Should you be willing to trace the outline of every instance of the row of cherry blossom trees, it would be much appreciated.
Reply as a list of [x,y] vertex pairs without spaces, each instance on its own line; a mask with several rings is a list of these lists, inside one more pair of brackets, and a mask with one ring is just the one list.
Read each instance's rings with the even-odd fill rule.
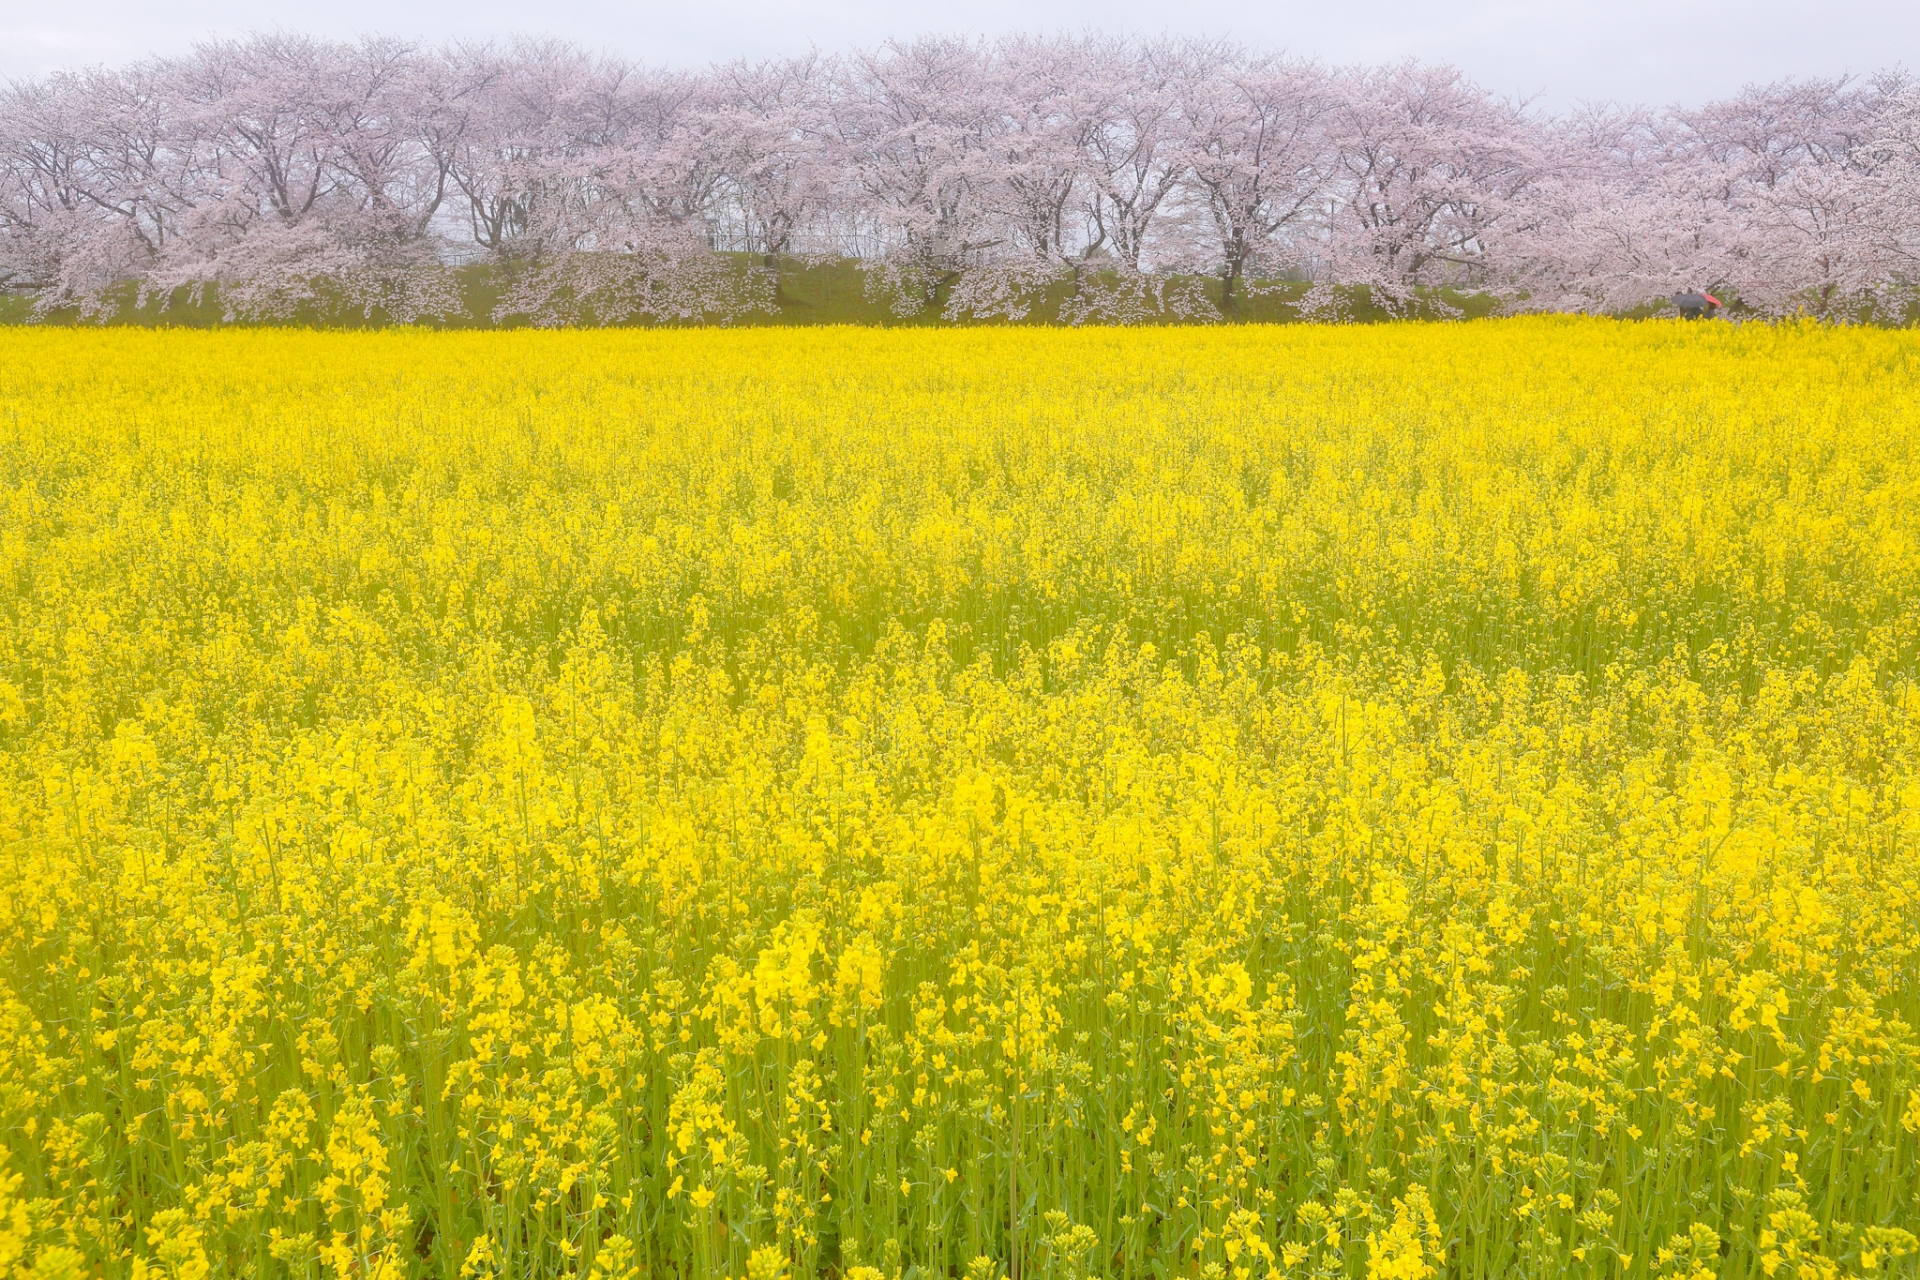
[[161,304],[215,294],[229,315],[271,319],[329,306],[410,321],[460,312],[459,267],[484,261],[500,288],[494,315],[548,324],[727,317],[777,305],[785,271],[819,259],[856,258],[871,292],[905,316],[940,307],[948,317],[1023,317],[1045,296],[1068,322],[1212,316],[1284,281],[1307,313],[1335,314],[1357,296],[1391,312],[1442,307],[1448,286],[1530,309],[1622,310],[1685,287],[1719,287],[1762,314],[1901,314],[1920,279],[1920,88],[1906,75],[1777,83],[1698,109],[1589,108],[1553,116],[1487,92],[1449,66],[1333,68],[1216,41],[1079,37],[913,40],[853,54],[718,66],[701,73],[651,70],[554,42],[426,48],[387,39],[344,44],[279,35],[202,45],[188,56],[10,84],[0,93],[0,287],[33,297],[37,309],[104,316],[129,300]]

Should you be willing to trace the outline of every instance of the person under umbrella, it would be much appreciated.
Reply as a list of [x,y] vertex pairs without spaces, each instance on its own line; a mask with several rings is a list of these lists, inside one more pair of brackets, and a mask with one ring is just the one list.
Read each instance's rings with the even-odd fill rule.
[[1689,290],[1673,295],[1671,300],[1683,319],[1696,320],[1716,312],[1722,305],[1719,299],[1711,294],[1701,290]]

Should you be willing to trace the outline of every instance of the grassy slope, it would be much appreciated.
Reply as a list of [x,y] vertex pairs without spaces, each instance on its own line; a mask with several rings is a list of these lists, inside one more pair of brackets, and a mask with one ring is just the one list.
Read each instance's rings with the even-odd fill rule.
[[[888,327],[912,327],[1010,323],[1005,321],[946,321],[937,305],[918,315],[902,316],[867,295],[864,277],[856,261],[844,259],[808,266],[791,265],[782,280],[778,311],[734,320],[737,326],[848,324]],[[170,305],[125,306],[111,323],[155,327],[215,327],[224,324],[216,290],[196,303],[179,298]],[[454,329],[521,327],[513,316],[498,322],[490,318],[502,288],[497,275],[485,267],[471,267],[461,273],[468,315],[431,326]],[[1299,319],[1296,305],[1305,285],[1275,282],[1262,284],[1258,296],[1241,298],[1225,316],[1229,321],[1251,323],[1287,322]],[[385,327],[384,319],[350,313],[329,315],[316,310],[297,318],[296,324],[333,328]],[[1043,298],[1023,324],[1055,325],[1059,308],[1072,286],[1064,283]],[[0,324],[30,323],[33,319],[27,298],[0,294]],[[1493,311],[1493,300],[1479,296],[1447,293],[1447,302],[1469,316],[1483,316]],[[1390,318],[1358,296],[1349,307],[1354,320],[1372,321]],[[79,323],[78,316],[58,312],[49,319],[54,323]],[[1203,284],[1217,305],[1221,286],[1210,279]]]

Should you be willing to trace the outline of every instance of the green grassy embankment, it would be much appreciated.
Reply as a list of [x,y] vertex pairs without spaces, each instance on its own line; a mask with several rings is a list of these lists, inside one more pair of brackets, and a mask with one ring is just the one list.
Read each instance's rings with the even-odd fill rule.
[[[865,276],[856,260],[841,259],[818,264],[789,263],[782,272],[775,311],[732,318],[728,323],[741,327],[846,324],[881,327],[912,327],[1016,324],[1054,326],[1077,284],[1066,280],[1047,292],[1024,320],[945,320],[946,289],[922,312],[903,316],[869,293]],[[147,327],[212,328],[244,323],[226,319],[215,287],[195,300],[183,290],[168,300],[153,299],[137,307],[130,286],[124,303],[107,323]],[[1227,322],[1278,323],[1301,320],[1298,304],[1308,286],[1295,282],[1259,281],[1228,305],[1222,305],[1220,281],[1205,277],[1199,284]],[[526,317],[493,315],[506,286],[497,268],[478,265],[459,270],[465,314],[429,323],[426,327],[452,329],[518,328],[528,324]],[[291,319],[295,326],[351,329],[386,327],[392,322],[378,313],[368,316],[352,310],[311,307]],[[61,324],[94,323],[70,310],[35,318],[30,300],[20,295],[0,295],[0,324],[45,323]],[[1450,310],[1473,318],[1492,314],[1496,303],[1491,297],[1448,290],[1435,293],[1437,315]],[[1394,318],[1357,291],[1347,307],[1351,319],[1370,322]]]

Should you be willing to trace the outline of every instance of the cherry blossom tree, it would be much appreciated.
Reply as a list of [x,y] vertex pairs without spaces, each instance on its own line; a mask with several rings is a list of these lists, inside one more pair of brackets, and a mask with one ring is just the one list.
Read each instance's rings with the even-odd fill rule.
[[1723,290],[1737,312],[1853,318],[1912,315],[1920,286],[1920,91],[1906,74],[1765,84],[1691,110],[1596,106],[1552,117],[1486,92],[1454,68],[1413,63],[1337,71],[1223,42],[1083,36],[914,40],[857,52],[677,71],[644,68],[552,40],[429,48],[376,38],[348,44],[277,35],[203,44],[187,55],[0,86],[0,289],[32,298],[35,310],[107,318],[131,301],[155,307],[216,296],[229,316],[268,319],[353,312],[405,321],[461,314],[460,271],[480,263],[499,298],[492,318],[548,324],[714,320],[780,306],[789,264],[850,256],[864,267],[870,292],[906,315],[940,304],[949,318],[1022,318],[1046,297],[1072,323],[1216,317],[1280,278],[1311,281],[1307,310],[1331,316],[1363,296],[1389,312],[1444,311],[1442,288],[1466,289],[1512,309],[1637,310],[1690,287]]
[[1091,248],[1106,250],[1112,260],[1127,271],[1140,272],[1155,218],[1178,189],[1187,172],[1184,123],[1180,113],[1180,50],[1165,40],[1136,48],[1112,43],[1094,47],[1087,72],[1100,87],[1097,94],[1105,105],[1085,137],[1083,166]]
[[69,306],[84,316],[105,318],[125,299],[123,286],[140,281],[173,246],[184,200],[176,174],[171,139],[173,115],[164,76],[155,64],[140,64],[117,73],[98,71],[53,76],[42,82],[10,85],[0,95],[0,286],[32,294],[39,313]]
[[[1320,254],[1322,279],[1350,289],[1364,286],[1373,304],[1401,313],[1420,305],[1421,291],[1447,285],[1484,290],[1500,287],[1500,257],[1521,196],[1542,171],[1536,131],[1519,106],[1483,91],[1454,68],[1408,62],[1385,68],[1348,70],[1337,78],[1337,108],[1328,116],[1327,135],[1337,158],[1329,184],[1329,216]],[[1332,295],[1323,288],[1315,301]]]
[[1710,184],[1697,163],[1681,161],[1673,123],[1642,109],[1627,110],[1605,105],[1584,109],[1546,126],[1541,147],[1549,161],[1522,195],[1509,227],[1503,266],[1511,304],[1528,309],[1607,312],[1630,309],[1679,290],[1720,284],[1729,270],[1731,222],[1723,205],[1710,197]]
[[229,316],[284,319],[309,306],[330,306],[405,320],[453,312],[460,303],[430,227],[447,190],[448,160],[419,145],[421,57],[404,43],[372,40],[348,47],[293,37],[274,36],[204,45],[167,74],[171,115],[163,171],[171,183],[176,232],[142,281],[143,294],[201,293],[213,286]]
[[1913,318],[1916,287],[1920,285],[1920,82],[1908,76],[1889,76],[1881,81],[1886,99],[1879,124],[1865,148],[1871,161],[1868,173],[1869,236],[1885,276],[1875,284],[1883,313]]
[[784,261],[792,257],[817,260],[832,239],[816,237],[833,205],[834,188],[827,154],[831,125],[831,92],[838,70],[834,62],[814,52],[803,57],[755,63],[739,62],[716,69],[709,127],[721,142],[728,205],[723,223],[723,241],[757,257],[770,280],[776,302],[785,300],[780,288]]
[[996,123],[986,101],[988,50],[979,42],[960,39],[930,38],[892,44],[853,59],[833,113],[833,158],[840,175],[840,190],[853,207],[854,221],[871,235],[874,249],[867,258],[869,288],[902,315],[918,313],[934,301],[939,289],[956,281],[972,256],[1003,243],[985,196],[995,175],[991,144]]
[[41,307],[76,304],[90,312],[115,281],[138,270],[138,245],[106,232],[113,224],[99,215],[88,154],[100,111],[81,76],[55,75],[43,81],[9,85],[0,97],[0,242],[0,286],[33,295]]
[[694,76],[642,75],[620,64],[603,64],[578,101],[562,163],[554,165],[546,176],[560,178],[559,186],[535,206],[528,242],[537,251],[522,258],[496,315],[524,314],[543,324],[699,318],[729,277],[725,264],[713,255],[707,219],[724,178],[710,118],[702,109],[706,85]]
[[981,149],[970,183],[976,232],[948,254],[946,315],[1019,319],[1028,313],[1036,297],[1067,272],[1066,256],[1075,232],[1068,226],[1068,213],[1079,178],[1078,133],[1082,126],[1079,94],[1086,84],[1073,43],[1055,40],[1004,41],[988,52],[971,106],[973,137]]
[[[1222,304],[1229,312],[1238,304],[1246,277],[1261,271],[1271,274],[1301,266],[1311,254],[1316,218],[1339,158],[1328,127],[1336,107],[1334,82],[1318,65],[1243,50],[1220,42],[1194,42],[1180,49],[1177,85],[1189,226],[1197,220],[1210,231],[1212,265],[1221,280]],[[1202,230],[1195,238],[1204,243],[1210,238]]]
[[[1213,318],[1218,313],[1194,279],[1175,277],[1170,270],[1195,256],[1181,237],[1180,203],[1189,170],[1179,92],[1183,47],[1164,38],[1150,43],[1090,40],[1084,71],[1092,83],[1090,97],[1099,104],[1083,139],[1078,190],[1084,241],[1074,265],[1072,291],[1062,300],[1058,317],[1069,323],[1139,323],[1157,320]],[[1156,233],[1164,226],[1175,230],[1159,237],[1159,262],[1154,252]]]
[[1905,80],[1892,76],[1864,83],[1841,79],[1796,81],[1749,88],[1736,97],[1682,116],[1695,152],[1717,179],[1715,192],[1739,223],[1728,281],[1746,303],[1773,313],[1800,310],[1823,316],[1869,308],[1894,265],[1876,231],[1888,213],[1878,198],[1882,168],[1892,159],[1877,147]]

